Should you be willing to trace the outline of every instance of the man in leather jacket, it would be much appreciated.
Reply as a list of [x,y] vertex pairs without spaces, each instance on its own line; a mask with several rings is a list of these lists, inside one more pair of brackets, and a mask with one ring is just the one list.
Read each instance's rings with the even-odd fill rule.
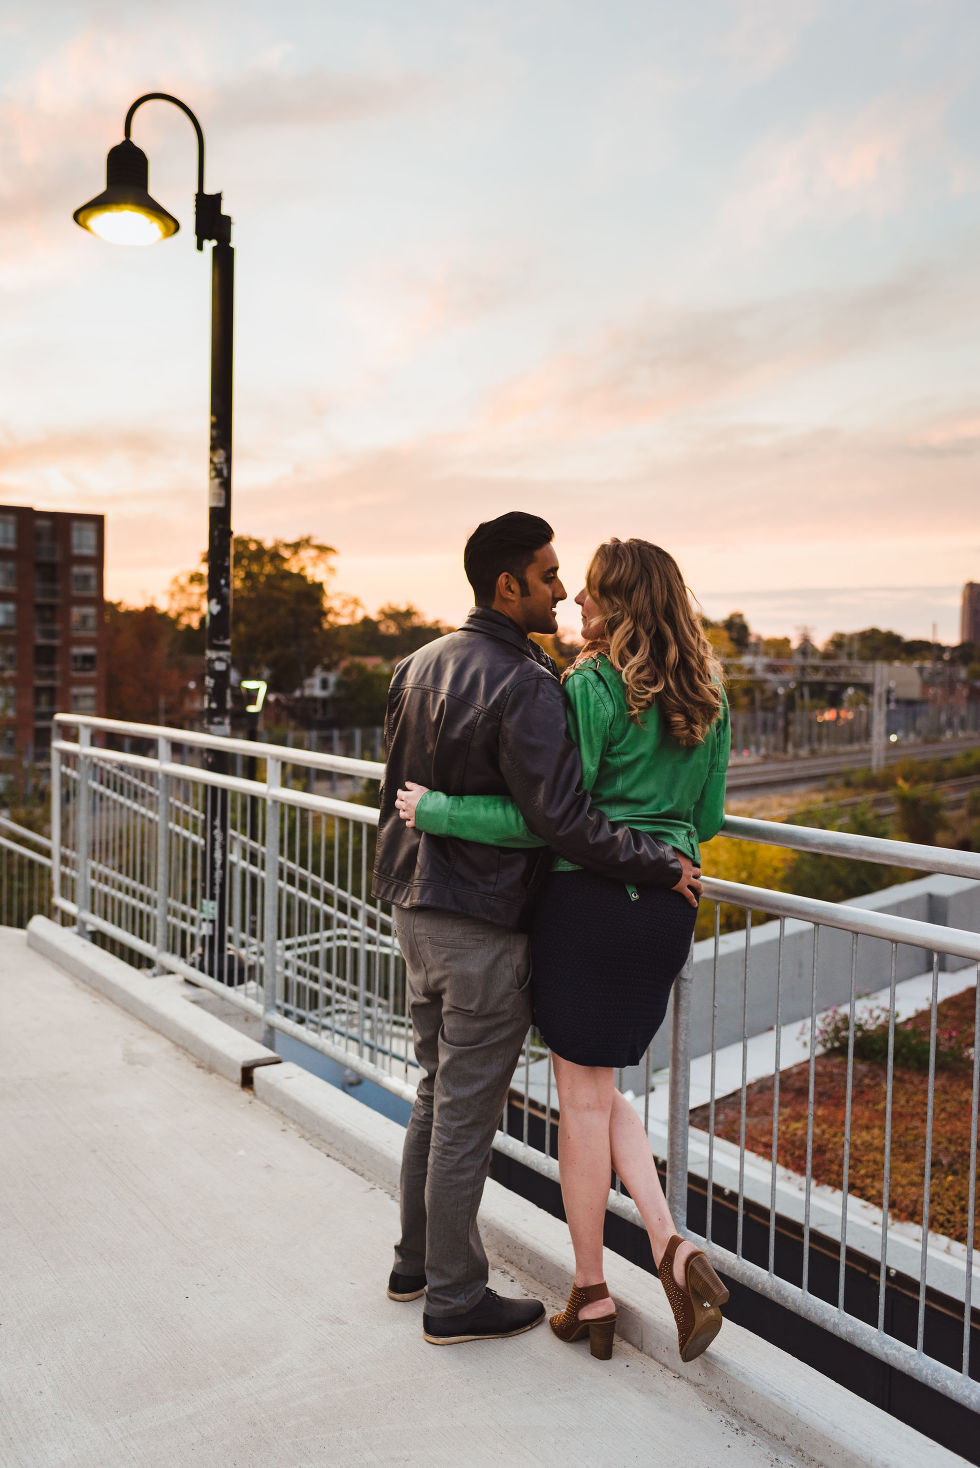
[[[577,749],[567,736],[563,699],[554,663],[527,635],[557,631],[555,608],[565,597],[549,525],[539,517],[515,511],[479,526],[465,545],[464,566],[477,603],[460,629],[425,646],[399,664],[392,679],[385,721],[386,770],[382,793],[373,889],[375,897],[394,903],[395,930],[407,967],[409,1005],[421,1078],[406,1136],[401,1175],[401,1234],[388,1287],[389,1298],[408,1301],[426,1292],[424,1338],[438,1344],[517,1334],[537,1324],[545,1311],[540,1301],[501,1298],[487,1288],[488,1266],[476,1223],[494,1135],[531,1017],[527,928],[532,893],[556,851],[584,867],[631,881],[681,890],[696,901],[700,873],[687,858],[654,837],[614,824],[589,804]],[[411,779],[450,794],[500,794],[513,796],[531,829],[549,842],[545,850],[511,850],[425,834],[401,821],[395,807],[397,789]]]

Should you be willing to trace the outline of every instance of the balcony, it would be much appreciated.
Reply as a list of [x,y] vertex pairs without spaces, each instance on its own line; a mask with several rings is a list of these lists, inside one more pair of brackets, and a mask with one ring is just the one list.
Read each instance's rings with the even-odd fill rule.
[[57,625],[48,623],[35,624],[34,639],[36,643],[57,644],[61,642],[61,629]]
[[54,581],[35,579],[34,588],[34,602],[58,602],[60,598],[60,588],[58,583]]
[[35,561],[47,563],[60,561],[61,555],[60,548],[57,540],[39,537],[35,539],[34,553]]

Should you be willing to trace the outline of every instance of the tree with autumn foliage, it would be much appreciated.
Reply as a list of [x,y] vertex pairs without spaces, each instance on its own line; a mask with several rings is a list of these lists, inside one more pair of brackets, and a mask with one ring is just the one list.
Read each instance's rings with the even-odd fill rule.
[[130,722],[183,724],[197,700],[193,685],[197,681],[192,670],[195,662],[181,655],[178,630],[174,618],[154,605],[133,609],[110,601],[106,606],[106,708],[108,717]]
[[[232,576],[232,642],[234,666],[241,678],[264,678],[275,692],[291,694],[316,667],[330,659],[332,634],[343,608],[331,601],[325,584],[333,574],[334,549],[307,536],[294,541],[275,540],[267,543],[254,537],[234,536]],[[207,563],[203,556],[200,569],[178,576],[171,584],[170,609],[180,627],[203,631],[206,615]]]

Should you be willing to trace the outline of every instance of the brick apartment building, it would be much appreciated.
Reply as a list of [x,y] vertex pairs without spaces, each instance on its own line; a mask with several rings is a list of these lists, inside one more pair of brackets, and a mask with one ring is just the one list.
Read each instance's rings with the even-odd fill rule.
[[10,785],[15,770],[24,764],[48,762],[54,712],[105,713],[104,516],[42,511],[20,506],[0,506],[0,789]]

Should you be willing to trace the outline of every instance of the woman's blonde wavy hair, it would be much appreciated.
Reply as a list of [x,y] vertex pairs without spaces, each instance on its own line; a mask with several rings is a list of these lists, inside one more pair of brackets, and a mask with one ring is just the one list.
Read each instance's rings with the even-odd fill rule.
[[573,667],[603,651],[623,678],[630,716],[636,723],[655,701],[670,733],[681,745],[692,747],[702,743],[721,706],[720,668],[675,559],[660,547],[639,539],[623,541],[613,538],[598,547],[586,572],[586,589],[605,620],[604,637],[586,644]]

